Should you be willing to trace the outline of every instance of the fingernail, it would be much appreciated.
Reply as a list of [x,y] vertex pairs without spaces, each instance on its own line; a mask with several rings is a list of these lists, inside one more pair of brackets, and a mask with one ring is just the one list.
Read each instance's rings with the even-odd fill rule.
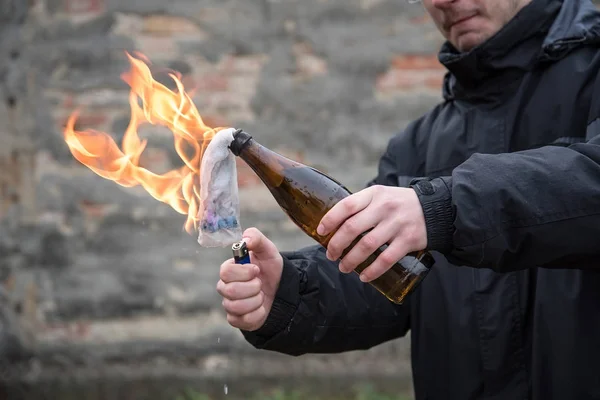
[[328,258],[329,260],[334,261],[334,260],[328,250],[326,253],[327,260]]
[[363,274],[360,274],[359,277],[362,282],[367,282],[368,280],[367,276]]
[[325,232],[325,228],[322,224],[319,224],[318,228],[317,226],[317,232],[319,235],[323,235]]
[[242,237],[242,241],[246,243],[247,247],[249,245],[251,240],[250,239],[249,237]]

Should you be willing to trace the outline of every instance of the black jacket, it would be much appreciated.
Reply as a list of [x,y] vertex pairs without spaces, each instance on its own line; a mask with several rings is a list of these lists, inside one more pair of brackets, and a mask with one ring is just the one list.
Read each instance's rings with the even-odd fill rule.
[[259,331],[242,333],[256,347],[294,355],[365,349],[411,332],[413,374],[416,400],[520,399],[543,400],[600,399],[600,74],[600,14],[589,0],[533,0],[495,36],[469,53],[458,53],[446,43],[438,56],[449,71],[444,82],[444,101],[391,140],[372,184],[413,186],[419,195],[426,217],[429,244],[437,263],[405,305],[393,305],[370,286],[360,282],[355,274],[341,274],[334,263],[327,261],[320,245],[285,254],[283,277],[268,321]]

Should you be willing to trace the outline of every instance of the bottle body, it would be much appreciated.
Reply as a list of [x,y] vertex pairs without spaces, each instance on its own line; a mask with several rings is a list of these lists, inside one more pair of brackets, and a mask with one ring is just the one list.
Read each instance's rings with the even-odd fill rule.
[[[265,184],[281,208],[297,226],[325,248],[336,231],[324,236],[319,235],[316,230],[323,216],[338,202],[351,194],[343,185],[327,175],[313,168],[286,158],[260,145],[244,132],[238,131],[234,136],[234,142],[230,147],[234,154],[243,159]],[[401,304],[426,275],[435,260],[426,250],[406,255],[381,276],[369,283],[394,303]],[[355,273],[360,273],[376,259],[386,247],[383,246],[372,254],[355,269]],[[349,247],[342,252],[342,260],[364,234],[356,239]]]

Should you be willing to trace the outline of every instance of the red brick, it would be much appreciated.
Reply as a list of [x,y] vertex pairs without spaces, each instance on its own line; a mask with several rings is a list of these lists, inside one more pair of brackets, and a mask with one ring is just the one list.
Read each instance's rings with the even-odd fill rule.
[[[191,82],[190,90],[192,89],[199,94],[202,95],[199,91],[213,92],[218,91],[224,91],[228,90],[229,84],[228,80],[225,76],[217,74],[206,74],[197,76],[192,82],[189,78],[187,82]],[[210,93],[206,93],[205,96],[210,96]]]
[[162,174],[173,168],[166,150],[162,149],[152,148],[146,148],[142,154],[139,161],[140,166],[158,174]]
[[267,56],[263,54],[256,54],[258,55],[240,56],[228,56],[224,57],[219,66],[219,69],[225,74],[229,74],[233,73],[240,74],[257,74],[261,71],[263,66],[267,59]]
[[175,34],[193,34],[198,39],[205,37],[205,35],[196,24],[186,18],[166,15],[150,15],[152,16],[145,17],[143,21],[142,33],[151,35],[168,36]]
[[140,53],[152,55],[152,60],[172,60],[181,57],[178,48],[175,44],[173,37],[166,35],[167,36],[151,35],[136,35],[135,40],[137,49]]
[[79,204],[85,216],[96,219],[101,219],[105,217],[110,211],[112,205],[97,203],[84,199]]
[[377,91],[385,92],[397,90],[417,89],[422,87],[440,89],[445,71],[426,70],[422,71],[410,70],[401,70],[393,69],[378,77],[376,84]]
[[409,22],[415,24],[425,24],[433,22],[430,16],[427,12],[423,12],[423,14],[422,15],[413,17],[409,19]]
[[298,43],[293,46],[293,53],[296,59],[297,71],[297,77],[309,77],[326,74],[329,66],[325,60],[315,55],[310,45],[303,42],[302,43]]
[[200,114],[205,125],[212,128],[225,127],[230,127],[229,123],[226,118],[222,116],[211,114],[204,114],[201,109],[200,111],[199,109]]
[[104,0],[65,0],[65,4],[66,12],[70,14],[79,14],[96,13],[103,12],[105,8]]
[[409,54],[407,55],[401,55],[395,56],[392,60],[391,64],[391,68],[394,68],[404,70],[421,70],[425,69],[442,70],[444,69],[443,65],[438,61],[437,54],[425,55],[415,55]]
[[434,89],[439,89],[442,87],[444,79],[445,74],[441,74],[433,76],[433,75],[425,79],[424,85],[428,87]]
[[386,92],[402,90],[425,88],[438,89],[441,87],[446,70],[438,60],[436,54],[425,55],[407,54],[405,55],[398,55],[393,58],[390,64],[390,68],[383,74],[379,76],[376,82],[376,89],[380,92]]
[[183,85],[185,90],[188,94],[194,91],[195,87],[195,79],[190,75],[183,75],[180,80]]
[[68,94],[65,94],[62,106],[68,109],[74,108],[75,106],[74,97],[72,94],[66,93]]

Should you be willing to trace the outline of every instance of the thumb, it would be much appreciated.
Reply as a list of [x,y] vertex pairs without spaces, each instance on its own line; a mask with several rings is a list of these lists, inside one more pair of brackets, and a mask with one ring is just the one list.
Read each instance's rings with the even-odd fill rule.
[[256,228],[252,227],[245,230],[243,234],[243,240],[246,244],[249,250],[253,252],[256,256],[261,257],[272,257],[276,254],[278,254],[278,251],[274,243],[270,240],[260,231]]

